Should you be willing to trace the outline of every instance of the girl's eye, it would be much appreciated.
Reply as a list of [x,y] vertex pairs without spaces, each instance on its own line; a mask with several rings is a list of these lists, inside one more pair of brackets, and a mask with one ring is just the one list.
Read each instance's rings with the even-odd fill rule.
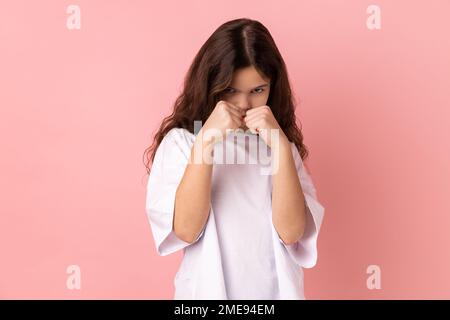
[[230,88],[228,88],[224,90],[225,95],[226,94],[233,93],[232,91],[234,90]]
[[[224,91],[225,94],[230,94],[234,93],[234,89],[230,88],[226,88]],[[255,88],[255,93],[261,93],[265,90],[262,88],[257,88],[256,90]],[[261,91],[258,91],[259,90]]]

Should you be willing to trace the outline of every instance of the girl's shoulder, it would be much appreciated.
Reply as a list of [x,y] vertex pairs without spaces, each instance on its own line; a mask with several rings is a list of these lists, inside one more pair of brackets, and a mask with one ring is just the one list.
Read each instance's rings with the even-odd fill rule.
[[174,137],[172,138],[179,137],[187,137],[191,136],[195,137],[190,131],[184,128],[179,127],[175,127],[171,129],[170,129],[165,136],[166,137]]
[[195,135],[193,134],[188,130],[184,128],[180,127],[174,127],[167,132],[166,136],[170,136],[174,138],[176,138],[195,139]]
[[181,149],[186,150],[190,149],[193,144],[195,140],[195,135],[186,129],[178,127],[174,127],[168,131],[161,141],[161,145],[165,146],[168,148],[176,147]]

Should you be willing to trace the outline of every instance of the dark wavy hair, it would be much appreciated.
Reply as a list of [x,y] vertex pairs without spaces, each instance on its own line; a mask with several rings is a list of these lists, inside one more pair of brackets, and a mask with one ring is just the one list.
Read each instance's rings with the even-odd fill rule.
[[174,127],[184,128],[194,134],[194,120],[200,120],[204,124],[221,98],[224,90],[231,84],[234,71],[241,68],[252,66],[265,77],[269,78],[271,83],[269,96],[267,104],[287,138],[296,145],[302,160],[307,159],[308,151],[303,142],[303,135],[296,123],[295,108],[296,103],[290,87],[286,65],[271,35],[266,27],[258,21],[246,18],[242,18],[229,21],[221,25],[205,42],[195,57],[184,79],[183,90],[174,103],[173,111],[171,115],[163,119],[160,127],[154,137],[152,145],[144,150],[144,161],[148,175],[150,171],[150,162],[153,162],[156,151],[164,136]]

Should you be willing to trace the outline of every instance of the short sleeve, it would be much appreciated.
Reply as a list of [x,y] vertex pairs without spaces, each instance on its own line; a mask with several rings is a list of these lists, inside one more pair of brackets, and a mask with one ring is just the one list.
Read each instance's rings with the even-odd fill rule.
[[[185,169],[188,163],[193,142],[187,134],[182,128],[172,128],[165,136],[162,140],[156,151],[147,184],[146,203],[146,212],[151,228],[156,248],[159,255],[163,256],[168,255],[184,248],[192,244],[182,240],[176,236],[173,230],[173,226],[175,199],[177,188],[184,174]],[[194,242],[195,244],[203,234],[204,230],[203,230]]]
[[316,190],[312,180],[305,168],[301,157],[295,144],[291,142],[291,148],[297,172],[305,198],[306,210],[306,221],[304,234],[298,241],[290,245],[285,244],[279,237],[279,239],[286,248],[290,255],[299,266],[306,268],[311,268],[316,265],[318,255],[317,246],[317,241],[324,214],[325,209],[318,200],[316,194]]

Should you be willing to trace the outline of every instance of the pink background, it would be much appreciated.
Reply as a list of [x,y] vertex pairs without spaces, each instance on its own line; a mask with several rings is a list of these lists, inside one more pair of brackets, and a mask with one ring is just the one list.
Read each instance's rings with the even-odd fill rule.
[[[307,161],[326,214],[319,239],[319,261],[314,269],[305,269],[305,292],[308,299],[385,299],[450,298],[450,89],[450,2],[446,0],[416,1],[226,1],[0,1],[0,198],[0,298],[172,299],[172,283],[182,252],[166,257],[157,256],[144,209],[146,178],[141,155],[163,117],[169,114],[188,67],[201,45],[220,24],[233,18],[248,17],[259,20],[270,30],[287,64],[294,91],[301,104],[296,110],[311,154]],[[81,7],[81,30],[66,29],[66,7],[75,3]],[[73,264],[81,267],[81,291],[66,288],[66,267]],[[381,7],[381,30],[368,30],[366,9],[371,3]],[[366,285],[368,265],[378,265],[381,269],[381,290],[369,290]]]

